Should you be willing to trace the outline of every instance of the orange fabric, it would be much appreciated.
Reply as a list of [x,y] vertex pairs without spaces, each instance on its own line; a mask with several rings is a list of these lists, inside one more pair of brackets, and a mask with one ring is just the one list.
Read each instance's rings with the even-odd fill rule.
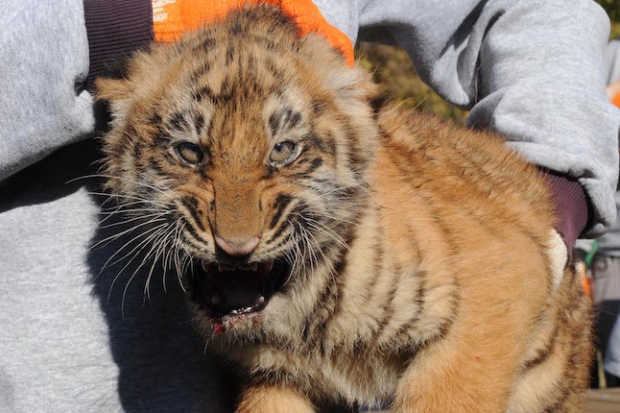
[[593,295],[592,290],[592,281],[591,279],[587,277],[583,277],[582,280],[583,289],[585,294],[588,299],[592,300]]
[[620,92],[618,92],[611,98],[611,102],[616,106],[620,108]]
[[354,65],[353,46],[349,38],[343,33],[328,23],[311,0],[153,0],[153,15],[155,40],[159,42],[171,42],[177,40],[184,33],[197,28],[204,24],[223,19],[229,11],[241,7],[245,4],[251,4],[266,3],[278,6],[297,23],[303,36],[312,32],[321,34],[336,48],[341,51],[348,64]]

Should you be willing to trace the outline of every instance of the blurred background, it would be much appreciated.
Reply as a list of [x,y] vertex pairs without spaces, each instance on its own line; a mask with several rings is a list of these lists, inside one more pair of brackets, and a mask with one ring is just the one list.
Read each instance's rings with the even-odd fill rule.
[[[452,119],[458,121],[464,121],[467,115],[467,111],[461,110],[452,106],[444,101],[419,79],[409,59],[404,51],[397,47],[379,45],[367,43],[360,43],[356,55],[361,56],[361,64],[372,71],[377,82],[382,84],[386,87],[389,96],[404,105],[426,111],[434,112],[444,119]],[[612,26],[610,39],[620,37],[620,0],[598,0],[597,2],[606,10],[612,22]]]

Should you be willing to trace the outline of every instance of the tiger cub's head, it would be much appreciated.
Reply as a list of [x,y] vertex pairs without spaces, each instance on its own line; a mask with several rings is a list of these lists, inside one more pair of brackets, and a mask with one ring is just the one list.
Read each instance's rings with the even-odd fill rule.
[[144,211],[143,231],[150,231],[153,242],[167,243],[193,263],[193,268],[185,276],[194,302],[215,331],[249,328],[270,317],[275,317],[315,274],[314,269],[338,257],[366,199],[366,176],[377,140],[377,129],[369,102],[374,96],[374,86],[362,70],[347,66],[340,53],[318,35],[299,36],[297,29],[278,9],[264,5],[230,13],[224,21],[193,32],[172,45],[156,45],[131,57],[124,79],[98,79],[98,99],[109,102],[113,116],[112,126],[104,141],[106,186],[121,202]]

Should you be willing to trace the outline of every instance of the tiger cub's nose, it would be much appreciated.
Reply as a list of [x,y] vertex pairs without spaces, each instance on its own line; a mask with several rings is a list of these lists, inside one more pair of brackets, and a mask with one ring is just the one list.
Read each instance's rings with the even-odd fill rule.
[[220,249],[228,255],[232,257],[242,257],[247,255],[254,251],[260,241],[260,237],[256,236],[246,240],[241,240],[233,242],[227,240],[217,235],[215,238],[216,243]]

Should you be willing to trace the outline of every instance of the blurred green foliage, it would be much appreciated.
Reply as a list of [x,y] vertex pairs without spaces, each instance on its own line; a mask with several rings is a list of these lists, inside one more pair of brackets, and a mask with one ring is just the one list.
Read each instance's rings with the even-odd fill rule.
[[[466,117],[468,112],[454,107],[446,102],[421,81],[417,75],[407,55],[401,48],[374,44],[362,43],[357,46],[356,54],[359,58],[360,64],[370,70],[378,83],[382,84],[391,99],[406,106],[425,111],[433,112],[445,119],[454,119],[462,122]],[[597,0],[609,15],[612,21],[611,38],[620,37],[620,0]]]
[[616,38],[620,38],[620,20],[613,22],[612,20],[611,33],[611,38],[615,39]]

